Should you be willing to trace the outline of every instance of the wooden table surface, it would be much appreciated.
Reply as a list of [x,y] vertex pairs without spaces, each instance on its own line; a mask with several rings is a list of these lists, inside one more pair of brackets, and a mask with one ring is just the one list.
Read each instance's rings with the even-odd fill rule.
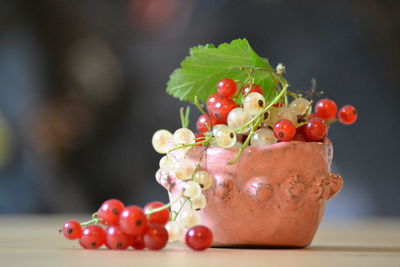
[[0,267],[17,266],[41,267],[52,266],[160,266],[188,266],[192,267],[205,266],[306,266],[400,266],[400,218],[375,218],[341,221],[332,221],[324,220],[311,246],[304,249],[220,249],[212,248],[202,252],[195,252],[180,244],[172,244],[160,251],[112,251],[104,249],[94,251],[81,249],[77,241],[68,241],[56,232],[65,220],[78,217],[69,215],[47,216],[8,216],[2,215],[0,219]]

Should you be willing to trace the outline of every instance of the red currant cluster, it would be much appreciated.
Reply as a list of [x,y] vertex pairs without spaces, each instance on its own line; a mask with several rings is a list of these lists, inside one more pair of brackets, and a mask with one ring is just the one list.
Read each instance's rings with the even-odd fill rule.
[[[170,221],[170,213],[167,206],[160,202],[152,202],[148,204],[142,209],[137,206],[126,206],[120,201],[115,199],[111,199],[104,202],[99,209],[98,212],[93,215],[93,219],[84,223],[80,223],[74,220],[70,220],[64,223],[62,230],[65,237],[72,240],[79,239],[80,246],[86,249],[97,249],[104,245],[108,248],[114,250],[124,250],[131,246],[137,250],[141,250],[145,248],[152,250],[159,250],[166,246],[170,235],[175,234],[168,232],[172,230],[166,226]],[[213,238],[212,233],[207,227],[200,225],[196,225],[187,230],[185,237],[186,244],[191,248],[198,251],[207,249],[211,246]],[[106,226],[105,230],[101,225]]]
[[[294,93],[289,92],[285,92],[280,99],[274,103],[267,103],[263,96],[263,90],[258,84],[243,84],[241,90],[238,90],[238,85],[234,80],[227,78],[223,78],[217,85],[217,93],[211,94],[206,102],[207,113],[203,113],[198,119],[196,124],[198,132],[196,135],[196,142],[200,143],[206,139],[206,133],[213,130],[213,126],[221,124],[226,125],[231,129],[233,133],[228,133],[231,137],[233,134],[243,134],[236,139],[238,146],[245,142],[251,132],[251,140],[246,141],[252,145],[263,145],[272,144],[281,141],[321,141],[326,137],[329,125],[337,120],[344,124],[348,125],[354,123],[357,119],[357,113],[355,108],[350,105],[343,106],[339,111],[335,102],[328,99],[323,99],[317,102],[315,106],[315,113],[311,113],[311,106],[312,102]],[[292,97],[293,101],[289,103],[287,97]],[[259,116],[263,113],[259,120],[255,120],[255,116]],[[218,145],[217,137],[218,133],[213,133]],[[252,133],[251,127],[246,126],[255,126]],[[233,141],[229,147],[235,146]],[[269,104],[270,107],[265,107]]]

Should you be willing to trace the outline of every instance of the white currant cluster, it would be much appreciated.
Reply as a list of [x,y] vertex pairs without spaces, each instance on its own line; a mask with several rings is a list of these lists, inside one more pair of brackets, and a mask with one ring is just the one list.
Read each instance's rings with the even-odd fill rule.
[[[201,192],[210,188],[212,184],[212,176],[206,171],[202,170],[198,170],[199,165],[191,160],[184,157],[178,158],[168,151],[172,150],[179,150],[186,153],[195,143],[195,137],[192,131],[186,128],[180,128],[172,134],[167,130],[159,130],[153,134],[152,143],[155,150],[161,154],[166,154],[161,159],[159,163],[161,172],[174,174],[177,179],[181,180],[182,193],[180,201],[181,208],[177,211],[174,210],[175,218],[166,224],[166,228],[169,234],[169,241],[172,242],[180,239],[184,233],[184,228],[188,229],[196,225],[200,225],[200,216],[197,211],[202,210],[206,205],[206,198]],[[183,206],[189,201],[189,209],[183,209]]]

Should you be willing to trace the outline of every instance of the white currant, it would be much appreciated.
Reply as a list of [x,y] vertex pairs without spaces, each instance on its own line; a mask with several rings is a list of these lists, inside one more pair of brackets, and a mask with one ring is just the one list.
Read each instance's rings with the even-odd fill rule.
[[229,148],[233,146],[235,144],[236,140],[236,134],[226,125],[222,124],[218,124],[213,127],[213,131],[212,132],[214,136],[216,145],[223,148]]
[[195,175],[195,179],[200,186],[202,190],[206,190],[210,188],[212,184],[212,178],[210,174],[206,171],[197,171]]
[[161,154],[164,154],[168,152],[168,145],[171,140],[172,140],[173,136],[168,130],[162,129],[157,131],[153,134],[152,140],[152,144],[155,151]]
[[265,128],[261,128],[257,130],[256,130],[254,134],[251,138],[251,140],[250,142],[252,146],[263,146],[277,143],[277,140],[272,130]]
[[251,115],[256,115],[265,108],[265,100],[263,96],[259,93],[253,92],[255,93],[251,93],[244,98],[243,101],[243,106],[244,110],[248,112]]

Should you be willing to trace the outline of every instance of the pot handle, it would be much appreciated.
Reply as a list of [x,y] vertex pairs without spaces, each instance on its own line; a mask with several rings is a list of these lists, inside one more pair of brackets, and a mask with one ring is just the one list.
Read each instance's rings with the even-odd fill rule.
[[329,191],[327,198],[327,200],[335,196],[339,193],[342,188],[343,184],[343,180],[341,176],[337,174],[333,173],[330,173],[329,176],[328,181],[329,179],[329,184],[328,186],[330,190]]

